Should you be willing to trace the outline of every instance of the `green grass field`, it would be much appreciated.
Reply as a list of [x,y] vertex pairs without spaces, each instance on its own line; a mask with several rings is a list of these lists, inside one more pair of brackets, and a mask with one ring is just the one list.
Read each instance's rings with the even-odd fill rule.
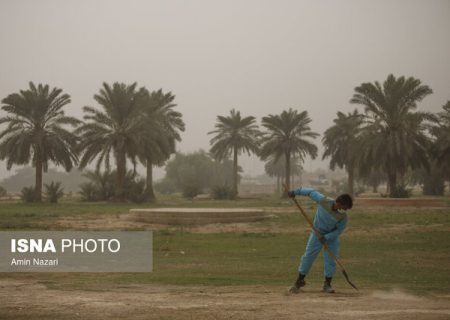
[[[65,289],[104,290],[112,286],[121,286],[150,283],[189,285],[227,285],[234,286],[243,285],[288,286],[294,281],[300,256],[303,252],[308,235],[306,223],[289,201],[272,198],[261,200],[215,201],[189,201],[165,198],[153,206],[214,207],[275,207],[293,208],[275,218],[253,224],[267,231],[261,232],[241,231],[209,233],[191,232],[190,228],[174,227],[154,231],[154,273],[106,273],[101,275],[88,273],[50,273],[46,274],[30,273],[0,273],[1,278],[36,279],[49,287]],[[374,289],[401,288],[424,294],[428,292],[450,292],[450,209],[398,208],[356,208],[349,213],[349,227],[341,238],[341,257],[352,280],[361,288]],[[60,217],[82,215],[89,219],[94,215],[107,214],[116,215],[127,212],[131,208],[148,206],[131,204],[66,202],[56,205],[28,205],[20,203],[3,203],[0,207],[0,230],[11,230],[55,229],[53,225]],[[308,277],[309,283],[319,288],[322,281],[323,263],[321,254]],[[334,281],[336,287],[347,287],[343,277],[338,270]],[[314,210],[313,203],[307,202],[305,207],[311,216]]]

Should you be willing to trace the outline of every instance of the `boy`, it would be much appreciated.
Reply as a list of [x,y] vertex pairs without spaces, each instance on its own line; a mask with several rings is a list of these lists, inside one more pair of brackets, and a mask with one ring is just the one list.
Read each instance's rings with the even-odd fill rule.
[[[291,293],[298,293],[300,288],[306,285],[305,279],[315,259],[320,252],[325,243],[334,255],[338,258],[339,248],[339,236],[344,230],[347,224],[347,216],[346,211],[352,208],[353,204],[353,200],[349,194],[343,194],[334,199],[325,196],[311,188],[300,188],[288,192],[288,196],[294,199],[296,195],[308,196],[318,204],[314,220],[314,226],[319,232],[322,235],[318,238],[312,229],[304,254],[301,258],[298,278],[290,290]],[[325,279],[323,291],[329,293],[335,293],[331,285],[332,278],[336,270],[336,265],[332,257],[324,250],[324,269]]]

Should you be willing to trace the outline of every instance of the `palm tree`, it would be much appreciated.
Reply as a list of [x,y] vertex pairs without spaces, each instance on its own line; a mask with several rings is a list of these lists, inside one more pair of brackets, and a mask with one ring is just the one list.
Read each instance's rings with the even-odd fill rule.
[[334,119],[334,125],[327,129],[324,134],[322,141],[324,145],[325,149],[322,159],[330,157],[330,169],[334,170],[336,167],[343,168],[347,171],[348,177],[348,191],[352,196],[354,193],[354,179],[358,152],[360,148],[359,143],[359,139],[361,130],[361,126],[363,122],[363,115],[359,114],[357,110],[353,110],[355,111],[346,115],[341,112],[337,112],[337,118]]
[[439,113],[438,114],[440,123],[445,126],[450,127],[450,101],[447,101],[445,105],[441,107],[443,108],[443,111]]
[[437,163],[440,166],[445,178],[449,183],[449,191],[450,189],[450,101],[446,101],[448,102],[442,107],[443,111],[438,113],[439,124],[432,128],[432,133],[435,138],[433,153],[435,155]]
[[426,85],[422,85],[421,81],[412,77],[407,78],[403,77],[395,78],[391,73],[382,85],[378,82],[370,83],[364,83],[355,88],[355,92],[350,102],[364,106],[369,122],[365,128],[362,137],[364,149],[360,151],[363,163],[385,170],[387,177],[390,196],[395,197],[400,187],[404,187],[404,176],[408,168],[427,167],[429,162],[427,148],[430,141],[425,133],[427,120],[433,121],[434,117],[428,113],[415,111],[419,102],[433,91]]
[[263,137],[260,155],[263,160],[268,159],[272,155],[276,160],[283,156],[285,157],[285,183],[288,189],[290,188],[291,158],[297,155],[302,159],[308,154],[314,159],[317,155],[317,147],[309,140],[316,138],[319,134],[312,131],[309,126],[311,120],[308,116],[307,111],[299,112],[290,108],[288,111],[284,111],[279,115],[271,115],[262,118],[262,124],[267,130]]
[[145,138],[141,140],[142,144],[140,149],[139,158],[146,168],[147,172],[146,179],[146,188],[148,200],[154,201],[155,197],[153,187],[153,165],[160,166],[169,158],[171,154],[175,153],[175,147],[176,141],[181,141],[181,137],[179,132],[185,130],[185,125],[182,119],[182,114],[173,109],[177,106],[174,102],[175,97],[171,92],[165,93],[161,90],[151,92],[148,98],[148,102],[145,108],[145,114],[147,121]]
[[61,165],[69,172],[78,161],[76,150],[77,137],[63,126],[76,127],[81,121],[64,115],[63,107],[71,102],[69,94],[62,94],[62,89],[55,88],[50,89],[49,85],[36,84],[29,82],[29,89],[11,94],[2,100],[2,109],[9,114],[0,119],[0,123],[8,123],[7,128],[0,133],[0,159],[7,159],[7,169],[10,170],[13,164],[20,165],[26,165],[31,161],[36,170],[35,181],[35,194],[34,201],[42,202],[42,181],[43,171],[47,171],[49,162],[53,162],[56,166]]
[[258,142],[259,133],[255,117],[251,116],[246,117],[242,117],[239,111],[232,109],[229,117],[221,116],[217,116],[217,121],[215,125],[215,130],[208,133],[209,134],[216,134],[210,141],[211,147],[210,152],[218,161],[228,158],[232,153],[233,157],[233,193],[237,196],[238,190],[238,155],[245,151],[249,156],[252,152],[257,153],[259,149]]
[[128,157],[136,167],[136,158],[139,148],[140,140],[145,127],[145,117],[142,117],[148,91],[144,88],[137,89],[137,84],[135,83],[128,85],[121,83],[115,83],[111,86],[105,82],[97,95],[95,93],[94,98],[98,104],[102,107],[103,111],[101,111],[89,106],[83,108],[85,114],[84,118],[86,122],[76,131],[82,140],[78,147],[83,153],[80,162],[80,167],[84,168],[97,157],[96,170],[99,171],[102,163],[104,163],[107,171],[110,171],[110,158],[112,154],[116,164],[116,175],[115,198],[118,200],[124,200],[124,183],[127,170],[126,165]]

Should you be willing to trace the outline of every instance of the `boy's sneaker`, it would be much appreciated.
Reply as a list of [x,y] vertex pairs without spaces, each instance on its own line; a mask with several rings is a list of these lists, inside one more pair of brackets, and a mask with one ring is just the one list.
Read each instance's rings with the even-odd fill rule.
[[331,278],[326,278],[326,280],[324,282],[323,288],[323,292],[330,293],[335,293],[335,290],[332,288],[331,283]]
[[298,279],[290,289],[289,292],[294,294],[299,293],[301,287],[303,287],[307,284],[306,283],[304,279]]

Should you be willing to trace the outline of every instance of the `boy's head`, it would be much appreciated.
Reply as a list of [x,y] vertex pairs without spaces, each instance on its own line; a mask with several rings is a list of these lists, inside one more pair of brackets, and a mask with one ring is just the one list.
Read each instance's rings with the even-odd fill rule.
[[353,201],[351,196],[348,194],[342,194],[338,196],[335,201],[337,206],[336,205],[336,209],[340,209],[345,210],[351,209],[353,205]]

